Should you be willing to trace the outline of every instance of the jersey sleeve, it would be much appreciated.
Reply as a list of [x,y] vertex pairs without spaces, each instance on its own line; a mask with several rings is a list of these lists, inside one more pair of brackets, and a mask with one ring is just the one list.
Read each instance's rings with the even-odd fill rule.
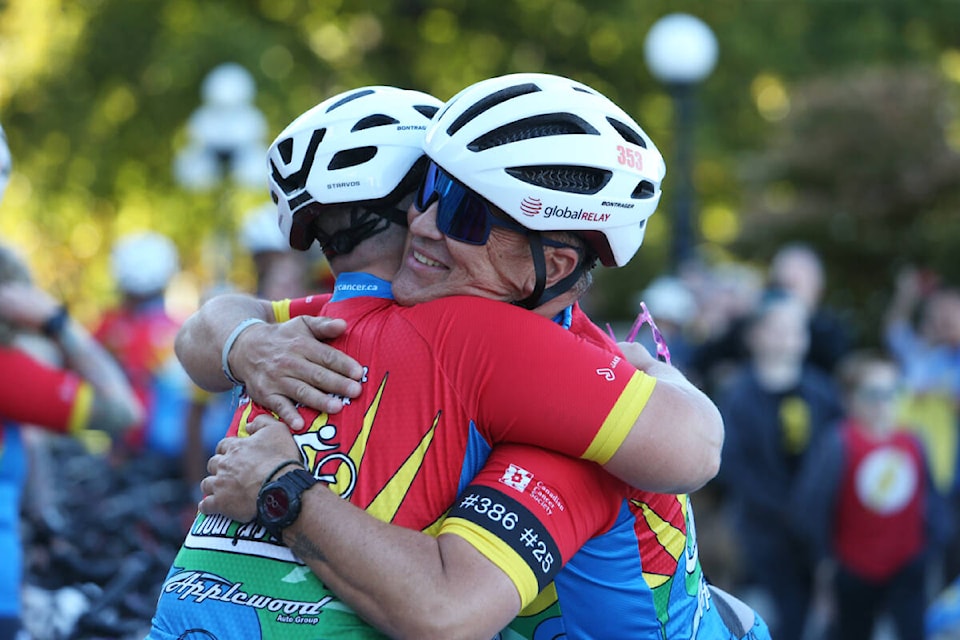
[[441,526],[440,533],[460,536],[507,574],[514,581],[524,608],[551,582],[562,567],[586,541],[614,525],[626,487],[595,464],[531,447],[507,444],[495,447],[485,466],[465,489]]
[[330,301],[332,294],[320,294],[318,295],[312,295],[297,299],[286,299],[278,301],[272,301],[272,305],[275,317],[277,322],[284,322],[292,318],[305,315],[315,316],[320,314],[323,307]]
[[74,372],[52,367],[38,361],[18,349],[5,348],[0,350],[0,394],[3,398],[0,405],[3,418],[17,422],[35,425],[60,433],[77,433],[88,426],[94,397],[93,387]]
[[460,297],[431,302],[434,313],[424,317],[425,339],[433,345],[441,368],[461,393],[482,434],[493,444],[506,442],[537,445],[568,455],[605,464],[619,448],[638,419],[654,389],[657,379],[635,369],[613,345],[605,346],[592,339],[584,339],[531,312],[487,299]]

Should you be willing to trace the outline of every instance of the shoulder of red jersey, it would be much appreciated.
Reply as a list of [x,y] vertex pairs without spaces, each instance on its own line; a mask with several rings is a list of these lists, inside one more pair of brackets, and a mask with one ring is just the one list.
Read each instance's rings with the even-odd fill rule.
[[619,351],[616,340],[598,326],[593,321],[582,309],[578,302],[573,305],[570,329],[571,332],[592,343],[603,348],[613,350]]
[[446,320],[452,320],[459,324],[476,327],[510,327],[515,331],[534,330],[544,327],[559,327],[550,320],[533,312],[505,302],[474,296],[449,296],[407,307],[401,307],[408,317],[442,323]]

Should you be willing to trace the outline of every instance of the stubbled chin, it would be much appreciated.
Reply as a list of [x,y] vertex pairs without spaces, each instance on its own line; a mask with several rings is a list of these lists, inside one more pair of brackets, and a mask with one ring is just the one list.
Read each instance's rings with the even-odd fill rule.
[[423,286],[416,282],[414,278],[405,277],[400,273],[394,280],[392,286],[392,291],[394,298],[398,304],[405,306],[409,306],[426,300],[423,295]]

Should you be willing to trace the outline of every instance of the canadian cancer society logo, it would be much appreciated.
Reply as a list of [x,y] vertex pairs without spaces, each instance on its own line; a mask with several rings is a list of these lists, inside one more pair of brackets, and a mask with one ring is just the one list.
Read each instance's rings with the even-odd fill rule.
[[530,197],[528,196],[523,199],[520,205],[521,210],[523,214],[531,217],[539,214],[542,210],[542,201],[538,198]]

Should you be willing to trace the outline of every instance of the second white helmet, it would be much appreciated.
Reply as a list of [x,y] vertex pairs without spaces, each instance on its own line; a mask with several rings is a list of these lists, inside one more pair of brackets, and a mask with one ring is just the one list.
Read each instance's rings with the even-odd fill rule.
[[433,121],[427,133],[424,150],[444,170],[525,227],[535,231],[571,231],[583,237],[605,266],[623,266],[633,257],[643,241],[647,219],[654,213],[661,197],[661,183],[666,172],[664,160],[651,139],[632,118],[605,96],[578,81],[548,74],[528,73],[507,75],[478,82],[453,97]]
[[179,267],[178,253],[175,245],[167,236],[154,232],[144,232],[127,235],[117,241],[112,249],[111,262],[113,274],[121,291],[138,296],[147,296],[161,292],[167,285]]
[[307,250],[314,240],[309,225],[318,213],[316,205],[354,204],[374,208],[394,207],[402,197],[415,190],[422,173],[423,138],[430,120],[443,103],[427,93],[384,86],[367,86],[333,96],[304,113],[284,129],[270,146],[267,159],[269,184],[272,196],[277,204],[280,228],[292,247]]

